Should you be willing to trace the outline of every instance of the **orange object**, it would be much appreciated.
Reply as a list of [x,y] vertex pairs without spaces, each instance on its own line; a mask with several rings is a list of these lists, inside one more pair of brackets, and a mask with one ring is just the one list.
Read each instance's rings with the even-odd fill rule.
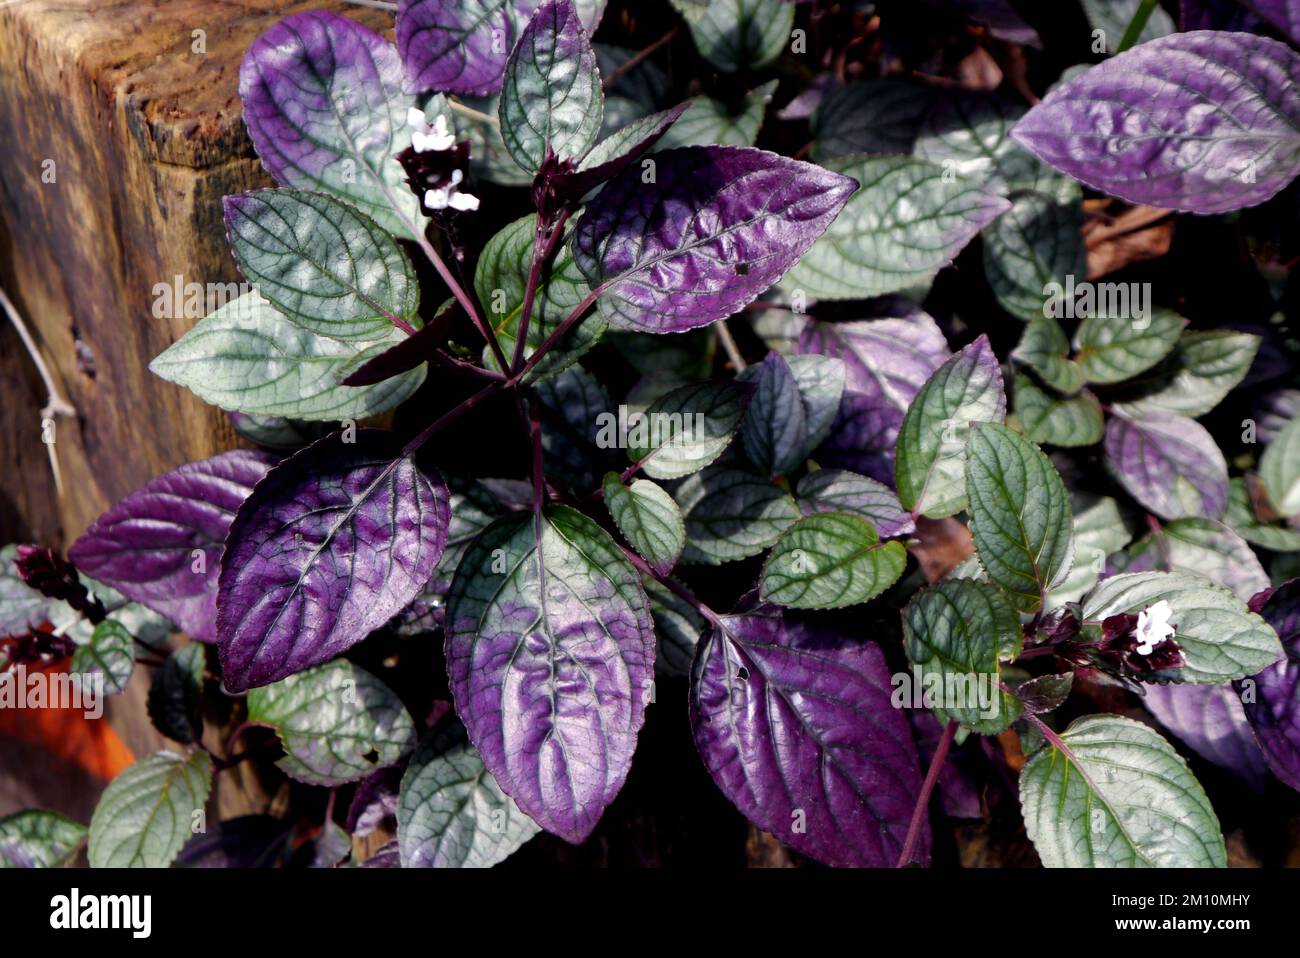
[[[134,762],[135,756],[104,718],[88,719],[80,709],[48,708],[0,709],[0,735],[38,746],[91,774],[106,781],[110,780]],[[66,663],[40,670],[48,674],[66,672]]]

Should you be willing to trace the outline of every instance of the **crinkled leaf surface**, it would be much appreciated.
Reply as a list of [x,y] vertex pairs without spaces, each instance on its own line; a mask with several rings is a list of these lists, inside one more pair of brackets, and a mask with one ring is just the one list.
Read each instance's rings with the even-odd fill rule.
[[792,497],[768,479],[745,471],[719,466],[691,476],[674,492],[683,514],[688,542],[683,558],[685,562],[719,564],[756,555],[775,543],[781,534],[799,519],[799,510]]
[[799,480],[795,490],[798,504],[804,515],[825,512],[837,512],[857,515],[871,522],[882,538],[891,538],[915,532],[915,522],[899,502],[897,497],[889,487],[868,477],[837,469],[818,469]]
[[0,818],[0,868],[54,868],[70,864],[87,833],[87,827],[54,812],[39,810],[27,810]]
[[89,827],[89,863],[92,868],[148,867],[162,868],[170,865],[194,831],[211,789],[213,769],[212,760],[206,752],[196,750],[187,757],[168,751],[160,751],[137,761],[110,782],[99,801]]
[[1009,208],[1009,202],[966,180],[946,178],[943,167],[907,157],[871,156],[845,158],[827,162],[827,170],[856,179],[861,185],[835,221],[783,280],[782,288],[820,299],[854,299],[881,295],[928,283],[940,269],[950,263],[981,229]]
[[1269,579],[1254,552],[1242,538],[1222,523],[1202,518],[1184,518],[1167,523],[1129,548],[1111,563],[1121,572],[1134,572],[1158,570],[1200,576],[1228,589],[1245,601],[1269,586]]
[[746,453],[754,464],[771,475],[781,475],[796,469],[829,434],[840,404],[845,378],[845,364],[839,359],[813,355],[786,358],[773,351],[760,363],[746,369],[740,378],[755,383],[756,388],[742,425],[742,439]]
[[687,22],[696,47],[702,56],[718,69],[728,72],[761,68],[776,59],[790,42],[794,16],[794,5],[783,0],[711,0],[697,17],[687,17]]
[[537,9],[523,32],[505,68],[499,111],[502,135],[508,151],[522,169],[535,175],[549,154],[561,160],[580,160],[594,145],[602,124],[603,96],[596,57],[572,0],[548,0]]
[[134,670],[135,662],[134,641],[128,631],[119,623],[111,619],[106,619],[96,625],[89,641],[78,647],[71,658],[70,671],[88,677],[101,674],[105,694],[119,694],[124,690]]
[[1003,425],[992,423],[973,423],[967,447],[966,479],[971,531],[980,561],[990,580],[1003,588],[1019,611],[1030,613],[1038,611],[1047,592],[1063,580],[1072,562],[1072,514],[1065,486],[1051,461],[1034,444]]
[[281,185],[308,190],[319,189],[348,201],[389,231],[408,237],[423,222],[417,198],[404,182],[404,172],[394,156],[411,143],[406,113],[414,101],[402,92],[402,64],[394,47],[372,31],[343,16],[322,9],[292,14],[261,35],[249,48],[240,67],[239,90],[245,124],[264,167]]
[[900,542],[883,542],[873,524],[860,516],[846,513],[822,512],[799,519],[776,542],[764,565],[760,580],[761,597],[766,601],[789,608],[814,609],[838,608],[865,602],[882,592],[896,581],[906,566],[907,552]]
[[429,579],[442,552],[449,524],[448,489],[438,475],[425,473],[384,433],[363,429],[350,444],[341,432],[324,438],[273,469],[241,507],[228,534],[219,582],[217,630],[224,683],[231,692],[265,685],[335,657],[379,627],[409,603]]
[[[431,90],[479,95],[499,92],[509,56],[526,25],[539,5],[538,0],[399,0],[396,23],[396,38],[410,89],[420,92]],[[594,32],[605,7],[604,0],[577,0],[576,7],[588,34]]]
[[1161,572],[1145,572],[1112,576],[1104,580],[1084,598],[1081,611],[1085,622],[1098,623],[1115,613],[1137,613],[1164,599],[1172,608],[1170,622],[1177,629],[1173,638],[1183,649],[1185,663],[1181,668],[1157,673],[1163,679],[1201,684],[1216,684],[1253,675],[1277,661],[1282,652],[1277,635],[1260,616],[1248,610],[1246,603],[1225,589],[1202,578]]
[[413,267],[395,239],[368,216],[347,203],[327,195],[293,189],[269,189],[224,197],[223,204],[231,249],[243,275],[256,287],[263,297],[298,325],[331,338],[350,340],[382,339],[397,317],[408,321],[418,312],[419,288]]
[[895,444],[905,411],[924,384],[951,354],[946,341],[933,319],[917,309],[900,316],[868,321],[806,323],[798,335],[797,349],[800,354],[819,354],[845,361],[845,385],[836,419],[826,441],[817,453],[818,461],[865,473],[878,480],[892,482]]
[[1003,592],[989,584],[968,579],[946,579],[915,594],[903,613],[904,647],[913,666],[913,681],[925,688],[924,672],[936,673],[943,682],[938,688],[943,692],[933,706],[942,720],[953,719],[982,734],[995,734],[1006,729],[1020,715],[1019,699],[1000,690],[1000,661],[1012,659],[1019,653],[1023,639],[1018,614]]
[[654,183],[647,187],[640,165],[625,169],[588,205],[574,232],[574,260],[592,285],[608,284],[597,305],[614,328],[655,332],[678,332],[717,321],[745,306],[784,275],[830,225],[856,187],[852,179],[813,165],[756,149],[709,146],[669,150],[652,156]]
[[153,479],[100,516],[69,550],[69,558],[84,572],[174,621],[182,630],[200,641],[215,641],[216,598],[220,559],[227,533],[237,511],[276,459],[259,451],[235,450],[192,463]]
[[1286,656],[1251,679],[1236,683],[1246,714],[1271,769],[1277,777],[1294,789],[1300,790],[1300,580],[1292,580],[1283,584],[1263,602],[1260,613],[1282,640]]
[[1018,318],[1029,320],[1042,317],[1046,285],[1053,282],[1064,285],[1067,276],[1086,276],[1086,250],[1082,233],[1083,209],[1078,196],[1065,201],[1038,192],[1025,192],[1014,197],[1009,211],[991,224],[983,234],[984,268],[990,284],[1001,305]]
[[496,521],[468,548],[455,577],[448,605],[446,655],[456,709],[484,763],[502,789],[540,826],[574,843],[583,842],[624,783],[651,690],[655,641],[648,604],[635,569],[603,530],[575,510],[557,506],[540,515],[510,515]]
[[1172,311],[1158,308],[1151,309],[1148,316],[1138,316],[1131,305],[1129,309],[1120,309],[1115,312],[1095,310],[1081,323],[1075,338],[1076,360],[1088,381],[1095,383],[1116,383],[1127,379],[1153,366],[1171,352],[1178,340],[1185,321]]
[[1203,758],[1232,772],[1258,790],[1262,790],[1267,772],[1267,764],[1248,722],[1241,699],[1231,684],[1215,685],[1171,685],[1152,685],[1145,690],[1143,703],[1165,728]]
[[854,154],[910,154],[918,137],[923,119],[934,103],[937,93],[929,86],[896,78],[871,78],[830,90],[819,105],[811,121],[814,137],[813,156],[819,161]]
[[729,383],[705,383],[676,389],[650,405],[640,425],[632,422],[628,437],[628,455],[634,461],[644,461],[642,470],[655,479],[676,479],[695,473],[716,460],[734,440],[750,398],[748,389]]
[[1107,422],[1104,443],[1107,461],[1122,485],[1138,502],[1162,518],[1173,519],[1189,516],[1221,517],[1226,509],[1228,494],[1227,466],[1223,456],[1208,431],[1194,420],[1167,413],[1149,413],[1136,419],[1114,414]]
[[451,718],[438,725],[421,744],[402,778],[397,809],[398,842],[402,867],[487,868],[501,862],[541,830],[534,821],[521,812],[513,800],[503,793],[471,744],[461,723]]
[[[746,613],[728,616],[701,641],[691,676],[690,713],[697,749],[721,790],[753,823],[803,854],[833,866],[887,867],[896,864],[922,781],[910,729],[902,713],[890,705],[890,671],[879,648],[869,641],[835,634],[779,612],[767,605]],[[916,861],[929,860],[929,829],[924,823]]]
[[274,728],[287,754],[276,763],[291,778],[315,785],[333,787],[360,780],[380,768],[394,764],[415,747],[416,735],[412,719],[395,693],[372,674],[342,659],[296,673],[278,682],[251,690],[248,696],[248,720]]
[[371,386],[353,387],[340,385],[351,373],[407,339],[401,331],[391,326],[376,339],[362,343],[321,336],[291,321],[253,290],[213,311],[149,364],[151,372],[189,389],[208,403],[244,414],[321,421],[360,418],[388,410],[409,398],[425,380],[425,363]]
[[1020,776],[1020,797],[1027,831],[1046,867],[1226,867],[1226,851],[1218,819],[1205,794],[1184,761],[1162,737],[1143,724],[1113,715],[1093,715],[1077,719],[1061,736],[1070,754],[1048,744],[1029,760]]
[[206,655],[202,644],[190,643],[169,654],[162,667],[155,671],[151,683],[147,701],[148,714],[155,727],[165,736],[183,744],[190,744],[200,739],[203,728],[201,704],[206,664]]
[[1123,548],[1131,541],[1132,537],[1119,511],[1118,504],[1113,498],[1073,492],[1072,496],[1074,558],[1070,572],[1064,581],[1053,590],[1044,606],[1050,610],[1068,602],[1076,601],[1095,584],[1106,567],[1107,556]]
[[1077,363],[1069,358],[1070,343],[1056,319],[1043,315],[1029,320],[1020,342],[1011,355],[1012,359],[1030,366],[1042,379],[1044,383],[1063,393],[1069,394],[1076,393],[1085,383],[1083,371]]
[[1260,476],[1264,483],[1270,502],[1279,513],[1287,517],[1300,514],[1300,416],[1290,422],[1266,447],[1260,459]]
[[964,507],[966,500],[964,469],[966,454],[966,436],[970,422],[1001,422],[1005,415],[1006,403],[1001,371],[987,336],[983,335],[950,358],[930,377],[907,410],[899,434],[895,466],[896,483],[901,504],[913,512],[937,518],[953,515]]
[[1261,203],[1283,189],[1300,170],[1300,104],[1292,94],[1300,76],[1300,56],[1280,42],[1250,34],[1196,30],[1153,40],[1104,62],[1054,89],[1017,124],[1011,135],[1044,162],[1094,188],[1135,203],[1202,213],[1218,213]]
[[686,538],[685,528],[678,505],[664,489],[650,480],[635,480],[625,487],[619,474],[611,472],[604,477],[602,486],[607,507],[620,532],[657,573],[665,575],[672,569],[685,546]]
[[1260,336],[1226,330],[1186,332],[1181,336],[1167,362],[1154,371],[1149,381],[1142,382],[1140,395],[1115,405],[1126,414],[1139,417],[1148,412],[1167,412],[1195,418],[1207,413],[1220,403],[1247,375],[1262,341]]
[[713,145],[744,147],[754,146],[763,123],[768,104],[777,87],[777,81],[771,81],[751,91],[745,98],[736,112],[720,101],[704,96],[695,97],[688,101],[690,110],[665,133],[660,143],[660,148]]
[[[517,340],[536,229],[536,215],[529,215],[507,225],[490,239],[480,253],[474,276],[474,286],[507,357],[511,357]],[[587,282],[576,266],[567,243],[560,247],[551,263],[543,270],[532,308],[524,356],[530,357],[589,291]],[[604,317],[593,312],[571,329],[529,373],[530,382],[545,379],[567,368],[598,342],[606,327]],[[484,347],[484,364],[497,369],[495,356],[489,347]]]
[[1038,443],[1063,447],[1074,447],[1094,445],[1102,440],[1104,432],[1104,419],[1101,404],[1091,392],[1084,390],[1074,397],[1058,397],[1038,388],[1028,376],[1017,374],[1014,381],[1014,402],[1015,414],[1026,437]]

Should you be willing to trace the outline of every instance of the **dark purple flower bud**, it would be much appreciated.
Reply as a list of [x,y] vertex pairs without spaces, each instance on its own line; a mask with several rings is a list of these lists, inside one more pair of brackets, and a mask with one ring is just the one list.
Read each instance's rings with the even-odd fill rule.
[[76,642],[64,635],[58,635],[43,629],[34,629],[24,633],[0,638],[0,672],[22,665],[47,665],[64,660],[72,655],[76,647]]
[[1140,615],[1121,613],[1106,618],[1102,623],[1102,635],[1093,652],[1097,664],[1116,673],[1147,674],[1175,669],[1185,664],[1182,649],[1171,635],[1153,641],[1139,629]]
[[95,622],[100,621],[104,614],[103,606],[91,597],[82,583],[73,564],[47,547],[32,545],[19,545],[14,563],[22,580],[30,587],[48,597],[63,601]]

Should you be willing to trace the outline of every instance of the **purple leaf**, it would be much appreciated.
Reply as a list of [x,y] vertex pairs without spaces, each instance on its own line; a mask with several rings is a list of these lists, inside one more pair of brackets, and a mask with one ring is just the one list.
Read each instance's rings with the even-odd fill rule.
[[1237,32],[1251,32],[1260,24],[1259,18],[1236,0],[1180,0],[1180,27],[1185,32],[1200,30],[1225,30]]
[[416,368],[431,358],[448,340],[452,322],[455,316],[454,301],[449,299],[442,306],[432,320],[393,346],[370,359],[341,381],[341,386],[362,387],[379,383]]
[[236,450],[184,466],[154,479],[100,516],[72,546],[68,556],[80,571],[169,618],[194,639],[211,642],[216,640],[216,595],[220,559],[226,535],[238,509],[277,458],[258,451]]
[[856,188],[856,181],[809,164],[751,148],[708,146],[668,150],[652,156],[654,184],[647,187],[641,165],[624,169],[588,206],[574,233],[574,260],[593,286],[607,284],[598,306],[614,328],[647,332],[679,332],[714,322],[742,308],[784,275],[830,224]]
[[686,101],[673,108],[638,119],[621,128],[596,145],[574,170],[557,173],[551,182],[557,190],[566,195],[580,195],[613,177],[656,143],[692,104]]
[[1247,720],[1241,700],[1231,684],[1215,685],[1150,685],[1146,690],[1144,704],[1165,727],[1203,758],[1234,773],[1258,791],[1262,790],[1267,773],[1266,763]]
[[[1300,791],[1300,579],[1292,579],[1269,593],[1263,593],[1250,603],[1278,634],[1284,647],[1285,657],[1253,677],[1234,683],[1241,696],[1245,712],[1272,771],[1289,786]],[[1264,594],[1268,596],[1261,606],[1256,605]]]
[[449,523],[449,493],[440,476],[422,473],[409,455],[401,455],[389,434],[363,429],[351,443],[343,441],[344,433],[332,434],[290,458],[269,473],[240,508],[228,535],[219,581],[217,630],[224,683],[232,693],[272,683],[343,653],[410,603],[431,575],[444,547]]
[[[950,753],[939,774],[936,786],[945,814],[952,818],[977,819],[982,817],[981,789],[977,778],[963,760],[968,757],[957,750]],[[922,766],[928,767],[944,731],[944,726],[930,710],[923,708],[908,709],[905,713],[911,725]]]
[[843,359],[846,367],[846,383],[831,436],[814,457],[821,463],[856,470],[892,485],[894,449],[904,413],[924,383],[951,355],[945,338],[932,318],[918,309],[905,317],[845,322],[807,322],[799,336],[796,352],[818,354]]
[[1106,427],[1104,447],[1108,463],[1125,489],[1143,506],[1164,519],[1200,516],[1217,519],[1223,515],[1228,499],[1227,467],[1223,455],[1206,429],[1194,420],[1170,413],[1150,413],[1136,420],[1117,415],[1110,417]]
[[[691,676],[690,715],[698,750],[722,792],[755,824],[802,853],[829,865],[879,867],[896,864],[920,788],[921,776],[910,726],[901,712],[892,707],[890,671],[879,648],[867,640],[837,635],[782,614],[772,606],[761,606],[749,613],[724,616],[722,630],[715,628],[700,643]],[[929,860],[928,826],[918,847],[917,861]]]
[[453,580],[446,616],[446,657],[456,710],[484,764],[499,785],[537,824],[575,844],[586,839],[624,783],[650,696],[656,642],[648,602],[635,569],[605,531],[574,509],[556,507],[539,516],[514,514],[497,520],[468,548]]
[[435,91],[487,96],[500,90],[505,66],[520,31],[540,3],[529,0],[399,0],[396,18],[396,39],[410,87],[415,92]]
[[[398,0],[396,20],[396,40],[406,72],[408,90],[418,93],[432,90],[481,96],[496,93],[501,89],[504,69],[518,38],[540,4],[540,0]],[[575,7],[588,34],[595,32],[604,8],[604,0],[577,0]]]
[[1014,127],[1010,135],[1044,162],[1096,189],[1136,203],[1200,213],[1218,213],[1258,204],[1274,196],[1300,172],[1300,100],[1293,93],[1300,76],[1300,56],[1280,42],[1248,34],[1201,31],[1171,35],[1146,43],[1098,65],[1053,90]]
[[239,91],[245,124],[264,167],[281,185],[328,192],[353,204],[391,232],[406,235],[420,218],[418,200],[405,184],[403,170],[394,156],[410,143],[410,131],[406,124],[407,109],[415,102],[401,93],[402,65],[395,48],[377,34],[354,21],[327,11],[315,10],[290,15],[263,34],[249,47],[240,69]]
[[1300,0],[1243,0],[1246,6],[1275,26],[1293,41],[1300,43]]

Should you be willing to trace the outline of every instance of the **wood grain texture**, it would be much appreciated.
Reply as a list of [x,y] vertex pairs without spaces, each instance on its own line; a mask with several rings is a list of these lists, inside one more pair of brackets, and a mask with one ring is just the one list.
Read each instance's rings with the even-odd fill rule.
[[[0,9],[0,219],[0,278],[25,316],[62,390],[79,410],[78,420],[58,419],[55,443],[66,487],[53,510],[54,487],[42,447],[32,448],[41,393],[21,367],[26,362],[11,331],[0,340],[4,348],[0,447],[6,461],[19,459],[23,468],[0,470],[0,528],[65,547],[107,506],[160,473],[237,444],[223,413],[148,372],[147,363],[194,324],[196,317],[154,318],[155,284],[172,282],[227,283],[239,280],[225,244],[220,197],[270,183],[247,141],[237,94],[238,67],[247,45],[274,22],[295,10],[329,6],[377,28],[391,27],[392,15],[338,4],[196,0],[19,0]],[[78,369],[78,353],[93,356],[94,374]],[[53,161],[54,182],[43,182],[44,162]],[[196,31],[202,31],[203,52],[196,52]]]
[[[172,282],[229,283],[239,279],[226,247],[220,200],[225,195],[271,184],[246,138],[237,91],[239,64],[249,43],[279,19],[298,10],[327,6],[380,30],[391,30],[392,14],[345,5],[259,0],[18,0],[0,7],[0,282],[23,314],[61,392],[78,409],[78,417],[57,419],[55,445],[63,479],[63,495],[56,495],[37,412],[45,400],[44,390],[13,328],[0,320],[0,541],[34,541],[65,548],[102,510],[162,472],[240,444],[223,413],[148,372],[148,362],[191,327],[198,317],[155,318],[155,284]],[[143,709],[149,671],[140,668],[127,695],[112,701],[107,720],[137,757],[164,745]],[[211,809],[219,818],[264,809],[269,800],[250,768],[220,774]],[[40,780],[49,763],[33,762],[0,774],[0,814],[35,797],[49,803],[61,782]],[[65,810],[82,820],[101,783],[66,795]],[[229,729],[212,728],[214,740]]]

